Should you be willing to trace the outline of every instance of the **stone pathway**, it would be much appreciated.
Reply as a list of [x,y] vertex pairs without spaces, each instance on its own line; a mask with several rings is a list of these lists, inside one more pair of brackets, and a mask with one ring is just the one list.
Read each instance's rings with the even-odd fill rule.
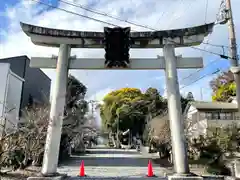
[[[66,162],[66,165],[62,165],[58,168],[58,172],[66,174],[70,176],[75,176],[79,175],[79,172],[81,161],[84,161],[85,167],[85,172],[87,176],[94,177],[98,176],[105,177],[145,177],[147,174],[147,170],[148,162],[149,158],[144,156],[135,150],[130,150],[108,149],[92,149],[90,154],[82,156],[73,156],[70,161]],[[154,174],[157,176],[163,176],[166,171],[166,168],[162,168],[157,165],[153,164]]]
[[[146,154],[148,153],[140,153],[135,150],[128,150],[112,149],[101,148],[97,149],[89,149],[90,153],[85,155],[80,156],[76,155],[73,155],[70,160],[59,166],[58,171],[59,173],[66,174],[72,177],[68,180],[87,179],[146,179],[148,162],[151,159],[157,158],[157,156]],[[160,167],[160,165],[153,163],[157,161],[152,160],[153,164],[153,168],[154,174],[158,177],[150,179],[164,179],[165,174],[171,174],[173,171],[171,167],[170,168]],[[80,165],[82,161],[84,161],[85,167],[85,173],[88,177],[80,177],[82,178],[76,177],[79,175]],[[205,175],[204,168],[191,168],[191,172],[200,175]],[[6,180],[15,179],[5,177],[6,178],[0,178]],[[27,179],[25,178],[21,178],[19,175],[17,179]]]

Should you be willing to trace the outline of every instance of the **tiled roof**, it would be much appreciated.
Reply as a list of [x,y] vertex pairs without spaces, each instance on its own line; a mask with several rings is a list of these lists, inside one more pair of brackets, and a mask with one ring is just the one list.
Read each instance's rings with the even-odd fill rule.
[[237,109],[237,104],[233,103],[221,102],[199,102],[195,101],[197,102],[191,102],[191,105],[198,109]]

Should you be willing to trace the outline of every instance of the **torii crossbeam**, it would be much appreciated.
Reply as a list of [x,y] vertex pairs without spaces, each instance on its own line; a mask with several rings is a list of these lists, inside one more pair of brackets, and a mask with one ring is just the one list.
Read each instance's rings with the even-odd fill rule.
[[[186,69],[193,68],[199,68],[203,67],[203,62],[202,58],[184,58],[180,56],[176,57],[175,54],[174,48],[179,47],[187,47],[201,44],[204,39],[212,30],[214,23],[212,23],[190,28],[172,30],[149,32],[131,32],[130,36],[132,43],[130,48],[163,48],[163,53],[164,57],[159,57],[151,59],[130,59],[130,66],[126,69],[164,69],[166,73],[166,79],[168,96],[168,106],[171,132],[174,166],[176,174],[189,174],[189,169],[187,159],[186,142],[184,134],[183,119],[181,111],[180,94],[177,73],[177,68],[182,68]],[[49,58],[33,57],[31,60],[31,66],[41,68],[56,68],[57,70],[55,91],[52,97],[50,116],[50,120],[46,142],[42,172],[45,176],[57,173],[58,156],[61,133],[62,121],[62,117],[65,104],[65,99],[67,83],[68,69],[105,69],[104,64],[104,59],[92,59],[86,58],[78,59],[70,56],[70,52],[71,48],[103,48],[103,44],[104,32],[89,32],[51,29],[49,28],[35,26],[27,24],[21,23],[21,26],[23,30],[31,39],[34,44],[44,46],[59,47],[59,53],[57,57]]]
[[[165,69],[166,65],[165,58],[160,56],[156,57],[158,58],[140,58],[130,59],[130,66],[128,69],[126,68],[123,70],[150,70]],[[83,69],[102,70],[106,70],[105,65],[105,59],[93,58],[81,58],[69,57],[69,69]],[[185,69],[198,68],[202,68],[203,66],[203,62],[201,57],[197,58],[184,58],[180,56],[176,56],[176,63],[177,69]],[[58,57],[47,58],[37,57],[32,57],[30,62],[30,66],[36,68],[57,68],[57,61]],[[115,68],[111,70],[123,69],[121,68]]]

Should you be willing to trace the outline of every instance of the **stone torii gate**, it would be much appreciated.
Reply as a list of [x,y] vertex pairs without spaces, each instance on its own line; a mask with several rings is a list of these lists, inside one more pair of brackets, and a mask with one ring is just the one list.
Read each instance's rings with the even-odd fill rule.
[[[36,45],[55,47],[59,47],[59,53],[57,57],[46,58],[38,57],[32,57],[30,63],[30,67],[41,68],[56,68],[56,84],[52,98],[50,114],[50,119],[47,136],[42,170],[42,174],[46,176],[57,174],[58,155],[61,133],[63,112],[65,104],[65,98],[67,83],[68,69],[106,69],[104,65],[105,59],[93,58],[78,58],[70,56],[71,48],[104,48],[103,42],[104,36],[104,32],[89,32],[53,29],[35,26],[29,24],[21,23],[22,30],[30,37],[32,42]],[[180,56],[175,56],[175,48],[180,47],[186,47],[201,44],[204,39],[212,30],[214,24],[212,23],[190,28],[171,30],[150,32],[131,32],[130,36],[132,43],[130,48],[163,48],[163,57],[149,58],[130,59],[130,69],[136,70],[143,69],[149,70],[164,69],[166,73],[166,77],[168,104],[173,152],[174,167],[176,174],[189,174],[189,168],[187,159],[186,142],[184,134],[183,118],[181,113],[180,94],[177,73],[177,69],[203,68],[203,59],[199,57],[188,58],[184,58]]]

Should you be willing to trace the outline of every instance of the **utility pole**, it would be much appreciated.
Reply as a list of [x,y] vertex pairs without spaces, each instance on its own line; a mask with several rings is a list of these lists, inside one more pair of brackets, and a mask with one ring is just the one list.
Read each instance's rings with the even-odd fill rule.
[[92,101],[91,104],[91,111],[93,117],[94,114],[94,101]]
[[231,0],[226,0],[226,10],[228,23],[229,35],[230,51],[229,55],[231,59],[230,58],[231,66],[231,70],[234,75],[234,79],[236,83],[236,91],[238,107],[238,111],[240,112],[240,70],[238,61],[237,48],[235,32],[234,24],[233,19],[231,4]]
[[94,114],[94,110],[95,106],[98,101],[94,100],[90,100],[89,103],[90,105],[91,103],[91,113],[93,117]]
[[203,88],[201,87],[200,89],[201,101],[203,101]]

